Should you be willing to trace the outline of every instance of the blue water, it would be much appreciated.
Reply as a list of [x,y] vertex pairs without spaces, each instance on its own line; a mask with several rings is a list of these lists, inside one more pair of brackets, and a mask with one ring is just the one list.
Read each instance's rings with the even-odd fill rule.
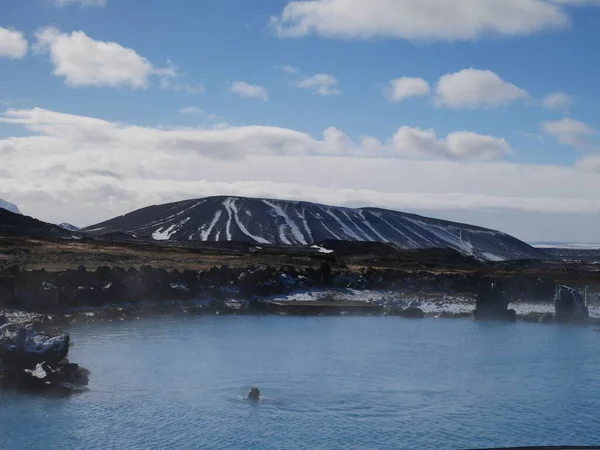
[[[464,320],[410,320],[388,317],[293,318],[289,317],[213,317],[157,319],[76,327],[71,332],[74,344],[70,357],[92,371],[90,392],[68,398],[37,397],[0,392],[0,449],[366,449],[370,448],[447,449],[519,445],[600,444],[600,335],[587,328],[530,324],[485,324]],[[265,397],[261,404],[252,404],[241,398],[253,384],[260,387]]]

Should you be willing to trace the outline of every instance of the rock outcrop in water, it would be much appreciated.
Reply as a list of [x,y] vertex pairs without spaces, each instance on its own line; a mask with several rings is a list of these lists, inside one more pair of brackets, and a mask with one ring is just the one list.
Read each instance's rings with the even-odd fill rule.
[[477,320],[495,320],[516,321],[516,311],[508,308],[508,303],[506,293],[506,287],[500,282],[484,278],[480,282],[478,287],[476,305],[476,309],[473,316]]
[[582,296],[575,289],[564,286],[558,286],[557,289],[555,299],[555,321],[561,323],[584,323],[588,321],[589,317],[589,311]]
[[0,386],[37,390],[49,390],[74,391],[87,386],[89,372],[75,364],[69,363],[67,359],[70,343],[70,337],[65,334],[52,335],[37,331],[34,324],[22,325],[8,322],[4,316],[0,316],[0,343]]

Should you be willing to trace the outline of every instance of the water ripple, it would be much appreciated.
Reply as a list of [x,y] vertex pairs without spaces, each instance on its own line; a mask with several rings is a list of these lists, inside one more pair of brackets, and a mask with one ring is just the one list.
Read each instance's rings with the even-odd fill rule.
[[[596,410],[600,400],[600,337],[585,328],[515,324],[475,324],[467,320],[387,320],[381,317],[307,318],[200,317],[196,318],[148,320],[74,328],[72,335],[75,343],[71,358],[93,371],[89,393],[64,399],[33,397],[3,392],[0,401],[0,449],[226,449],[380,449],[452,449],[517,445],[600,444],[600,420]],[[257,384],[265,397],[258,405],[244,399],[247,390]]]

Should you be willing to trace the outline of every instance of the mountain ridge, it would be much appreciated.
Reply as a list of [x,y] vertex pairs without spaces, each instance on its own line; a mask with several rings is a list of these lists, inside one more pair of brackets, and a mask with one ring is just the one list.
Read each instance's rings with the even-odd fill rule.
[[16,205],[0,198],[0,209],[6,210],[11,212],[15,214],[22,214],[19,209]]
[[121,216],[84,228],[84,232],[94,235],[116,232],[127,233],[139,238],[148,238],[160,241],[237,241],[257,244],[312,245],[328,240],[387,242],[405,249],[436,248],[447,247],[482,260],[497,261],[512,259],[547,259],[549,255],[505,233],[473,225],[459,223],[375,207],[357,208],[339,207],[303,201],[291,201],[274,199],[227,196],[214,196],[145,207]]

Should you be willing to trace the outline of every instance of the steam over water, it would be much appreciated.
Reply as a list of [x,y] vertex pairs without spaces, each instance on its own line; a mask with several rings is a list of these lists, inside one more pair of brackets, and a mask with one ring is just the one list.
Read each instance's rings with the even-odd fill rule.
[[[70,358],[92,370],[90,392],[68,398],[35,397],[9,392],[0,392],[0,449],[228,449],[401,448],[414,449],[443,448],[452,449],[497,446],[579,444],[600,444],[600,335],[589,328],[531,324],[488,324],[456,319],[429,319],[414,321],[392,317],[224,317],[220,316],[147,320],[76,327],[71,333],[74,343]],[[265,397],[260,404],[252,404],[240,398],[255,384]]]

